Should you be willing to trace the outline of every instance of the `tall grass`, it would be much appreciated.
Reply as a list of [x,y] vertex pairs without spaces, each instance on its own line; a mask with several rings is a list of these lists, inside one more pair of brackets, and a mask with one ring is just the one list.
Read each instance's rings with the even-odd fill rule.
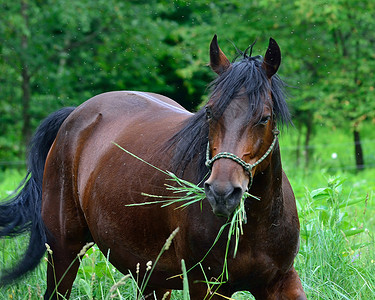
[[[296,264],[309,299],[372,299],[375,294],[375,249],[373,232],[367,228],[367,208],[370,198],[370,194],[356,199],[345,196],[342,189],[344,182],[340,177],[329,178],[326,186],[306,193],[306,201],[300,210],[301,228],[301,236],[302,240],[300,252],[297,258]],[[362,203],[360,211],[356,209],[358,203]]]
[[[305,196],[298,198],[298,203],[301,226],[301,246],[295,264],[309,299],[372,299],[375,294],[375,253],[372,209],[373,193],[356,190],[352,185],[353,178],[346,180],[342,177],[327,177],[325,185],[313,190],[305,189]],[[140,284],[135,278],[122,281],[124,276],[119,272],[107,261],[105,256],[95,246],[84,255],[73,289],[71,299],[108,299],[112,297],[119,299],[134,299]],[[44,262],[30,275],[14,285],[0,289],[0,299],[41,299],[45,289],[45,275],[46,263]],[[14,239],[4,239],[0,241],[0,263],[2,267],[9,266],[25,248],[28,237],[24,236]],[[253,299],[248,292],[238,292],[232,298],[238,300]],[[186,300],[186,292],[173,291],[172,300]],[[136,275],[136,265],[131,272]],[[1,191],[5,189],[0,185]]]

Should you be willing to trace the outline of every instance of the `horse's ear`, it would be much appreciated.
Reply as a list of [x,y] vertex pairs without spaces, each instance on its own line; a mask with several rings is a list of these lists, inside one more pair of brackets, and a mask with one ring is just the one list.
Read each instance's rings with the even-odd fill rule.
[[210,66],[213,71],[220,75],[226,71],[229,67],[230,66],[230,62],[220,48],[217,41],[217,35],[215,34],[211,42],[210,47]]
[[278,45],[274,39],[270,38],[268,48],[266,52],[262,66],[263,68],[266,72],[268,78],[270,79],[277,71],[281,62],[281,53],[280,49]]

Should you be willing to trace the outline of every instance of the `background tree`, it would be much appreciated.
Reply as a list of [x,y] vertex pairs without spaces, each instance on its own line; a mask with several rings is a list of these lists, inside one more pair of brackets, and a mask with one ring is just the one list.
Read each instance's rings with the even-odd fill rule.
[[365,120],[374,117],[375,106],[374,97],[374,82],[372,74],[375,69],[374,51],[375,47],[375,33],[371,29],[375,24],[372,14],[375,9],[375,3],[371,1],[364,1],[360,3],[350,0],[340,0],[335,2],[317,1],[302,1],[298,2],[301,16],[309,21],[310,26],[317,26],[326,32],[318,41],[326,51],[318,56],[320,63],[319,67],[318,86],[323,93],[322,104],[318,112],[321,117],[327,125],[348,128],[352,131],[356,164],[357,171],[364,168],[364,159],[360,136],[361,123]]
[[0,152],[1,160],[11,161],[19,158],[31,134],[41,119],[61,106],[78,105],[96,94],[112,90],[144,90],[164,94],[174,99],[190,110],[196,109],[208,96],[207,84],[215,77],[208,67],[208,46],[213,34],[218,33],[221,47],[233,59],[237,54],[232,42],[242,50],[257,39],[253,54],[262,54],[270,36],[276,39],[282,48],[283,61],[279,73],[290,87],[290,104],[298,134],[296,152],[297,162],[304,158],[305,166],[313,155],[310,144],[318,125],[329,129],[346,128],[352,131],[358,170],[363,167],[365,161],[361,157],[361,125],[364,121],[374,119],[374,83],[372,76],[374,65],[375,34],[371,29],[375,27],[375,4],[371,1],[340,0],[333,2],[300,0],[296,2],[271,0],[251,1],[226,0],[218,2],[196,1],[157,1],[85,0],[70,2],[62,0],[28,0],[12,1],[0,0]]

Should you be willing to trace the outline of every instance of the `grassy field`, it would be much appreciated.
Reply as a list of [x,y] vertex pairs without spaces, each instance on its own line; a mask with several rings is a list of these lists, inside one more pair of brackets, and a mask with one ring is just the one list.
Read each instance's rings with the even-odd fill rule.
[[[320,134],[312,140],[313,150],[312,157],[308,167],[301,166],[297,168],[295,164],[295,147],[297,136],[293,131],[281,136],[281,145],[284,167],[295,191],[301,224],[301,246],[295,264],[309,299],[373,299],[375,292],[375,244],[374,240],[375,224],[375,168],[368,168],[361,172],[355,172],[352,152],[351,137],[344,132],[336,132],[332,143],[332,133]],[[142,279],[123,279],[124,275],[115,270],[95,246],[84,256],[72,293],[72,299],[136,299],[136,291]],[[15,285],[0,289],[0,299],[41,299],[45,288],[45,275],[46,261],[38,269]],[[0,241],[0,263],[2,267],[8,266],[25,248],[27,236],[11,240],[7,239]],[[0,197],[3,198],[16,187],[23,176],[23,171],[8,170],[0,173]],[[369,129],[364,144],[366,164],[375,164],[375,137]],[[251,295],[241,291],[232,297],[237,300],[252,299]],[[187,299],[181,291],[173,291],[172,299]],[[133,275],[137,272],[134,265],[134,270],[130,270]]]

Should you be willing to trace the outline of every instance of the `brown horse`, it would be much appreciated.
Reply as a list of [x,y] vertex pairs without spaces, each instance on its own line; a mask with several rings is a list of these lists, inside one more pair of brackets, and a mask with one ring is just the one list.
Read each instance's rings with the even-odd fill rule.
[[[210,46],[210,66],[219,76],[212,84],[212,94],[205,108],[193,115],[172,100],[160,95],[142,92],[111,92],[96,96],[76,108],[65,108],[51,115],[42,123],[33,139],[29,159],[29,173],[19,194],[0,206],[0,232],[2,236],[15,235],[26,230],[31,232],[29,246],[23,259],[14,269],[2,272],[2,284],[9,283],[34,268],[45,254],[45,243],[51,246],[54,268],[48,265],[45,299],[58,298],[58,294],[69,296],[79,265],[77,255],[88,242],[95,242],[104,254],[109,252],[109,260],[122,272],[134,271],[137,263],[143,264],[156,258],[166,239],[175,228],[180,228],[169,250],[163,254],[151,276],[146,294],[153,291],[159,300],[166,290],[183,288],[181,278],[172,276],[181,273],[181,258],[189,268],[199,262],[213,244],[220,228],[233,213],[247,191],[261,200],[250,197],[245,200],[247,222],[243,228],[236,257],[228,256],[228,279],[215,292],[207,295],[207,283],[202,283],[205,278],[213,280],[222,274],[226,243],[225,234],[220,238],[199,267],[191,269],[188,274],[191,299],[221,299],[240,290],[248,290],[258,299],[306,299],[300,280],[292,264],[299,248],[299,224],[293,191],[282,168],[277,135],[276,123],[289,123],[290,119],[283,92],[283,84],[276,74],[281,60],[280,50],[276,42],[271,38],[264,58],[250,56],[246,50],[236,62],[230,63],[219,47],[215,35]],[[166,175],[122,151],[113,142],[161,169],[175,172],[184,179],[199,184],[210,174],[204,185],[207,200],[176,211],[174,205],[163,208],[157,205],[130,207],[125,205],[149,201],[142,193],[168,195],[164,187]]]

